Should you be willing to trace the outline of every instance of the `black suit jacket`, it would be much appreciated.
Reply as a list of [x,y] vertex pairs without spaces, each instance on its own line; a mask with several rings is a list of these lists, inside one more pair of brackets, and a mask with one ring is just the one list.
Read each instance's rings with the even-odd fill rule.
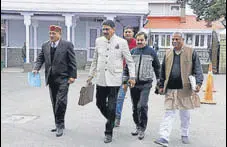
[[60,39],[54,55],[53,61],[51,64],[51,54],[50,50],[51,46],[51,42],[49,41],[43,43],[41,52],[40,53],[37,58],[36,63],[34,69],[39,71],[43,64],[44,62],[45,64],[45,77],[46,85],[48,85],[48,80],[50,76],[50,75],[62,80],[66,78],[77,78],[77,71],[75,54],[73,45],[71,42]]

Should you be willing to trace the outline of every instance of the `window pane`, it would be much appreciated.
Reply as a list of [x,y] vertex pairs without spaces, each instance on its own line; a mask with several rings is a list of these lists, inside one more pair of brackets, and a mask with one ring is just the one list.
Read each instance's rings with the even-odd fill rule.
[[95,41],[97,37],[97,29],[90,29],[90,47],[95,47]]
[[209,36],[208,34],[207,43],[208,48],[211,48],[212,40],[210,39],[212,39],[210,34]]
[[195,42],[195,46],[199,46],[199,35],[196,35]]
[[204,45],[204,35],[201,35],[200,44],[201,47],[205,46]]
[[165,46],[165,35],[162,35],[161,38],[161,46]]
[[167,35],[167,39],[166,46],[170,46],[170,35]]
[[191,45],[192,45],[192,44],[193,40],[192,42],[193,36],[192,34],[187,34],[186,37],[186,44]]
[[150,41],[149,45],[152,46],[153,46],[153,39],[154,35],[151,35],[150,37]]
[[155,42],[158,42],[159,40],[159,35],[155,35]]

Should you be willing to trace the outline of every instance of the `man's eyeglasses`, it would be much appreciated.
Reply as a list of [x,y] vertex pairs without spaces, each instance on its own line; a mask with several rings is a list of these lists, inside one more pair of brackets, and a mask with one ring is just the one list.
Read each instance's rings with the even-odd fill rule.
[[172,41],[177,40],[175,41],[179,41],[180,40],[176,38],[172,38]]
[[102,28],[102,31],[109,31],[111,29],[109,28]]

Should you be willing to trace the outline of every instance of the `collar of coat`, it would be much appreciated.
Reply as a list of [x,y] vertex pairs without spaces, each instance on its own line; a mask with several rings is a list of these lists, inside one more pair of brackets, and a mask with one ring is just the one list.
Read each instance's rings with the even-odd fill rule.
[[179,51],[174,48],[173,51],[178,55],[180,55],[184,50],[184,45],[181,49],[180,51],[179,49]]
[[110,39],[109,41],[106,37],[102,36],[105,38],[105,42],[112,42],[112,39],[113,41],[115,37],[116,39],[116,35],[114,33],[113,35]]

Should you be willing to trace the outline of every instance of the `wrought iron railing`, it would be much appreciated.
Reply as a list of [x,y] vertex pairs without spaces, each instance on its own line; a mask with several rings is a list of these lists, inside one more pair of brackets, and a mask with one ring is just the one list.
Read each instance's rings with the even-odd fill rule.
[[[201,64],[208,64],[209,63],[209,59],[210,55],[209,56],[210,53],[208,49],[195,49],[200,59]],[[157,54],[158,54],[159,61],[162,63],[163,59],[165,55],[165,50],[167,49],[160,49]]]
[[[208,49],[202,48],[204,49],[195,49],[197,53],[199,56],[201,64],[205,64],[209,63],[209,58],[211,53],[210,53]],[[88,52],[88,56],[91,60],[93,57],[93,56],[95,48],[94,47],[91,47],[87,48],[74,48],[76,49],[83,50],[87,50]],[[165,50],[167,49],[162,49],[164,48],[160,49],[159,50],[157,53],[160,63],[162,63],[165,53]]]

